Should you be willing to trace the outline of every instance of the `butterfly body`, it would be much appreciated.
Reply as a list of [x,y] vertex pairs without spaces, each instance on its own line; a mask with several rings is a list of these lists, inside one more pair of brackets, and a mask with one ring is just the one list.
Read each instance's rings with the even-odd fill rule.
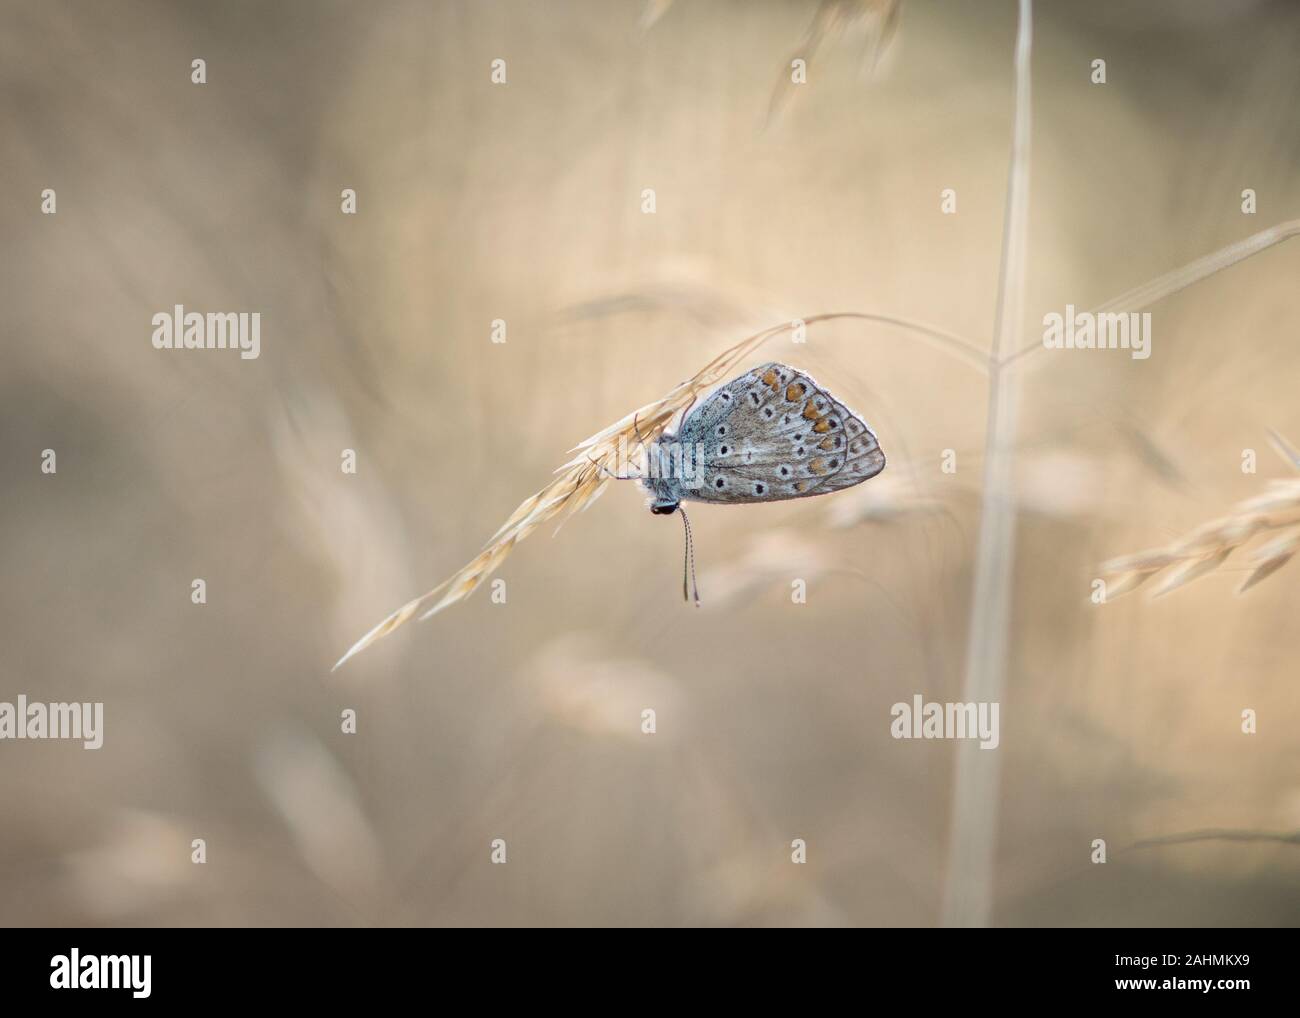
[[676,435],[664,434],[652,448],[643,483],[650,495],[653,514],[672,514],[683,500],[727,504],[779,501],[826,494],[859,484],[882,471],[886,461],[875,434],[865,421],[801,371],[775,361],[749,371],[716,390],[684,418]]

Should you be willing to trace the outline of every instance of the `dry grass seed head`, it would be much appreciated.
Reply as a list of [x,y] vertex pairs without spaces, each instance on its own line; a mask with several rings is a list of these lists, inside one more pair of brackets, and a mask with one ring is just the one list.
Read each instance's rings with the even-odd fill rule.
[[[763,342],[792,328],[785,323],[754,334],[728,349],[687,380],[680,383],[660,399],[636,410],[574,447],[575,457],[556,470],[557,477],[541,490],[523,501],[473,560],[439,586],[401,606],[360,638],[333,666],[334,671],[352,657],[416,616],[423,620],[468,597],[500,565],[515,545],[546,521],[562,516],[566,517],[589,506],[615,475],[620,448],[657,441],[677,414],[685,410],[703,394],[727,378],[739,362],[759,347]],[[805,324],[837,316],[826,315],[807,318]]]
[[[1265,493],[1238,503],[1228,516],[1205,523],[1169,546],[1109,560],[1100,569],[1109,578],[1107,596],[1113,598],[1130,592],[1158,574],[1163,575],[1152,596],[1161,596],[1216,570],[1225,563],[1233,551],[1263,532],[1296,527],[1300,522],[1300,479],[1274,480]],[[1300,529],[1292,529],[1259,546],[1251,557],[1255,567],[1237,591],[1244,592],[1286,564],[1294,554],[1300,541]]]

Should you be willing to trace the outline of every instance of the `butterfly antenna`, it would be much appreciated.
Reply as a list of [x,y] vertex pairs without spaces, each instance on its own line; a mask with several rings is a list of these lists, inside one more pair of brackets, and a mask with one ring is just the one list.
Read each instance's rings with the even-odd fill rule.
[[687,582],[688,571],[694,598],[694,603],[698,608],[700,601],[696,579],[692,534],[688,517],[684,508],[678,507],[683,519],[685,534],[685,547],[683,577],[683,594],[684,600],[689,600]]

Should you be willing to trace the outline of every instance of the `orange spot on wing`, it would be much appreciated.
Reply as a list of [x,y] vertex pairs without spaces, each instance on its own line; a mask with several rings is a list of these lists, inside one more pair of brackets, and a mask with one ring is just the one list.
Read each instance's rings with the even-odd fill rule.
[[787,389],[786,394],[787,401],[794,402],[803,396],[806,390],[803,385],[799,383],[791,384]]
[[809,465],[809,470],[816,475],[823,475],[827,472],[827,468],[822,458],[818,457],[812,460]]
[[822,416],[814,405],[813,401],[810,400],[805,406],[802,415],[806,419],[816,421]]
[[804,492],[807,488],[807,482],[803,481],[798,481],[800,482],[796,482],[795,487],[798,492]]
[[814,425],[812,430],[818,433],[824,433],[828,431],[830,427],[829,420],[820,420]]
[[828,437],[821,441],[818,447],[823,450],[828,451],[834,447],[834,442],[832,438]]
[[762,377],[763,382],[775,391],[779,386],[779,381],[774,369],[769,369]]

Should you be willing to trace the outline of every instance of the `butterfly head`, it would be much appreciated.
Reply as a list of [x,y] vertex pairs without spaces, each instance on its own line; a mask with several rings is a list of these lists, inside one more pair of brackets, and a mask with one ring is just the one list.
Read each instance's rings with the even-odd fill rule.
[[671,478],[646,477],[642,479],[643,486],[649,495],[648,505],[651,512],[656,515],[670,515],[678,510],[681,500],[681,491]]
[[652,513],[658,515],[670,515],[677,511],[682,498],[680,452],[673,453],[677,447],[669,435],[669,441],[654,443],[649,447],[647,457],[647,469],[640,480],[649,497],[649,507]]
[[[680,453],[678,451],[676,462],[663,444],[657,444],[651,451],[650,468],[640,481],[650,496],[649,507],[653,515],[671,515],[680,511],[686,539],[683,572],[683,597],[688,598],[687,575],[694,581],[694,564],[693,543],[689,521],[685,509],[681,507],[683,492]],[[698,587],[693,590],[695,604],[699,604]]]

